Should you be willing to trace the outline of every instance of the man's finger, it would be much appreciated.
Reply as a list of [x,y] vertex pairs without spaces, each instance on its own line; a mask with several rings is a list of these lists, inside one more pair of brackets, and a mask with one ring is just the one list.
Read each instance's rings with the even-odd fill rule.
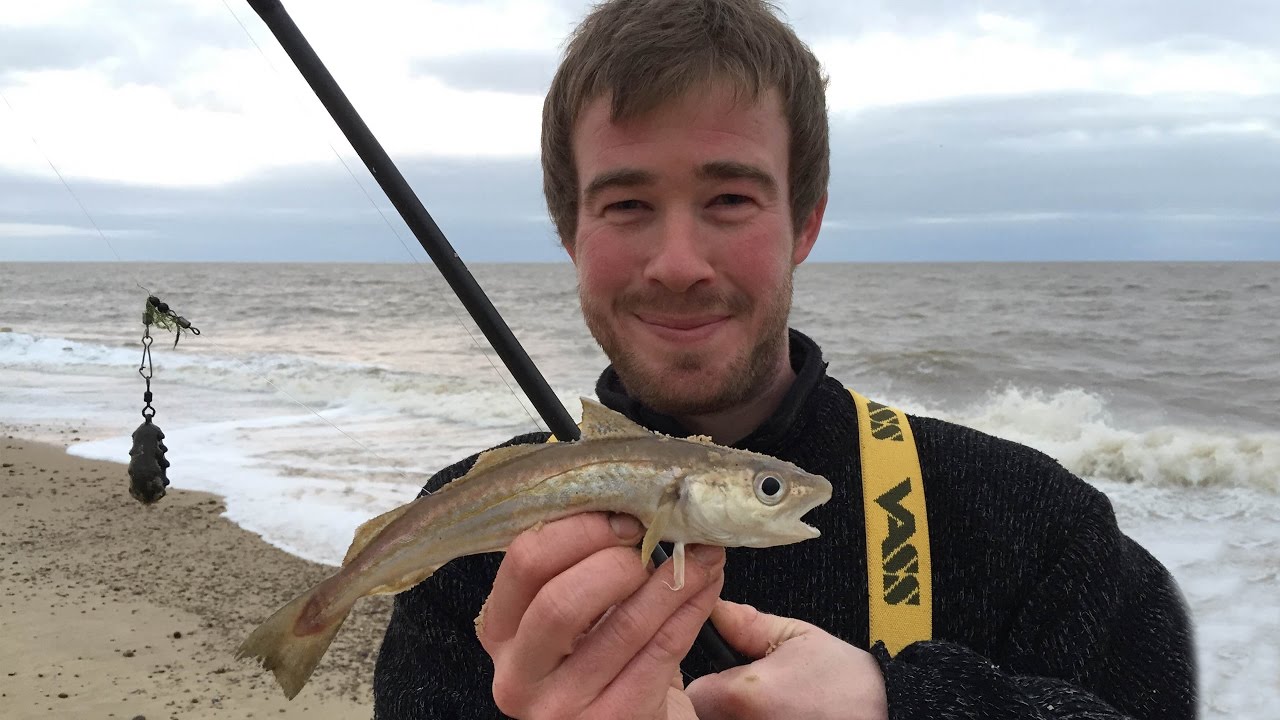
[[595,704],[602,708],[636,708],[644,712],[653,711],[653,715],[640,714],[645,717],[653,716],[660,707],[643,707],[646,701],[662,700],[661,688],[680,679],[679,664],[692,646],[703,623],[707,618],[722,588],[723,575],[713,580],[695,596],[677,609],[673,615],[662,625],[654,636],[631,660],[601,693]]
[[[719,547],[699,546],[691,561],[686,563],[684,588],[676,592],[669,588],[674,584],[672,563],[666,563],[655,572],[638,591],[616,607],[579,644],[560,668],[565,678],[594,677],[606,680],[585,689],[598,694],[637,654],[653,652],[662,657],[675,656],[670,669],[656,675],[664,686],[696,635],[698,628],[709,612],[723,582],[724,549]],[[694,621],[685,615],[682,619],[693,627],[686,646],[682,633],[685,625],[666,627],[674,614],[712,585],[715,589],[704,601],[706,605],[693,608],[700,616]],[[655,636],[660,642],[650,645]]]
[[539,590],[555,576],[598,551],[610,547],[635,545],[641,535],[641,527],[636,519],[623,515],[610,516],[603,513],[585,513],[554,521],[520,534],[509,547],[495,578],[492,592],[485,604],[482,623],[477,623],[477,634],[484,648],[492,655],[496,645],[507,641],[515,635],[525,611]]
[[770,653],[785,641],[804,634],[814,627],[793,618],[781,617],[761,612],[751,606],[723,600],[719,600],[711,613],[711,620],[725,641],[735,649],[752,659],[758,659]]
[[632,548],[614,547],[599,551],[551,579],[534,597],[524,614],[517,631],[503,653],[516,662],[509,670],[517,673],[521,682],[534,683],[549,675],[573,649],[576,640],[591,629],[592,625],[612,606],[632,595],[647,581],[649,574],[640,558],[639,552]]
[[761,681],[757,670],[747,665],[700,677],[691,682],[685,692],[694,709],[699,720],[736,720],[746,716],[757,701],[754,696],[759,693],[768,692]]

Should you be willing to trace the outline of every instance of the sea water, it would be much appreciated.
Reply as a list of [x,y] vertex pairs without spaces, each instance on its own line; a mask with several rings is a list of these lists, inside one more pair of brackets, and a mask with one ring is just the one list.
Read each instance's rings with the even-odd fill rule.
[[[1170,568],[1187,598],[1195,621],[1205,717],[1264,717],[1280,702],[1280,264],[815,264],[798,269],[792,324],[821,344],[832,375],[876,400],[963,424],[1040,449],[1107,493],[1123,528]],[[67,445],[75,455],[125,462],[142,406],[143,285],[201,329],[173,346],[173,334],[153,327],[154,408],[167,435],[172,485],[224,495],[231,520],[291,553],[323,563],[338,563],[358,523],[412,498],[429,475],[460,458],[542,425],[510,376],[433,268],[422,264],[0,264],[0,430]],[[477,265],[472,271],[566,406],[576,417],[606,361],[580,320],[573,268],[567,264]]]

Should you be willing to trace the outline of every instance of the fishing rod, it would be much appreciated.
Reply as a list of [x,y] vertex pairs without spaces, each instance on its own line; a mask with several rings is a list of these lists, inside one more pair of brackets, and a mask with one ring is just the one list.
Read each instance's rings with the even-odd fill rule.
[[[281,45],[443,276],[556,438],[561,441],[576,441],[581,436],[577,425],[421,202],[327,69],[279,0],[247,0]],[[697,642],[718,672],[747,662],[723,641],[709,619],[701,628]],[[651,556],[656,568],[669,559],[662,547],[655,547]]]

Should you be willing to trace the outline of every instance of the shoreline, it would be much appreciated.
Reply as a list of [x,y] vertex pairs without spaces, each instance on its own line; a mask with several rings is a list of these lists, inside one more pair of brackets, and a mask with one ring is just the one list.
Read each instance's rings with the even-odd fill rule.
[[0,556],[6,560],[0,567],[0,700],[7,718],[179,718],[186,720],[232,717],[334,719],[372,716],[372,672],[391,605],[389,596],[360,601],[301,694],[287,701],[269,672],[248,661],[233,658],[239,641],[283,603],[333,572],[333,568],[291,556],[221,517],[226,507],[218,495],[172,488],[155,506],[145,507],[128,495],[126,464],[75,458],[63,448],[8,434],[0,440]]

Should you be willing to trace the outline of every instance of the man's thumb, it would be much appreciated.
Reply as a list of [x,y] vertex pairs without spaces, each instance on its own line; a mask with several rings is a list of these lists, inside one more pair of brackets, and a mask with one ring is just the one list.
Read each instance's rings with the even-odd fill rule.
[[710,618],[721,635],[730,645],[753,660],[766,656],[784,642],[808,632],[813,626],[798,620],[764,613],[749,605],[736,603],[720,599],[711,613]]

